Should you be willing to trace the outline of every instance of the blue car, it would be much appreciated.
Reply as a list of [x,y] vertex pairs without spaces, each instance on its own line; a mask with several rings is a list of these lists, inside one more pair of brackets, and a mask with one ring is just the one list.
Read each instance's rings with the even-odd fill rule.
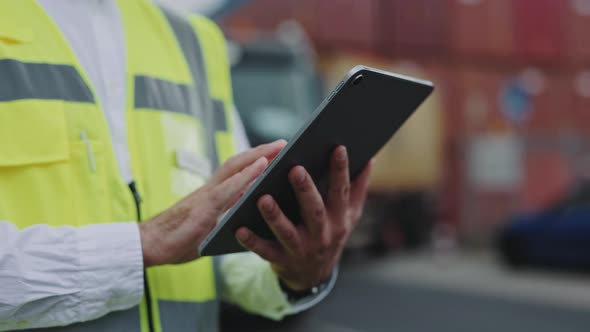
[[511,265],[516,267],[525,266],[574,270],[590,270],[590,204],[577,202],[571,202],[540,213],[517,216],[500,232],[498,244],[503,258]]

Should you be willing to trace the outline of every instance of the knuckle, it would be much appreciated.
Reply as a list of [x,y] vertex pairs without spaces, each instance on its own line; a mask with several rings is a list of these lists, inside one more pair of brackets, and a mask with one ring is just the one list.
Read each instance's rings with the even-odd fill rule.
[[280,230],[282,234],[284,239],[287,241],[292,243],[295,238],[295,235],[293,231],[284,228]]
[[362,210],[358,210],[354,212],[352,218],[353,222],[355,222],[355,223],[360,221],[362,217],[363,213],[363,211]]
[[350,194],[350,185],[348,184],[344,184],[346,185],[343,185],[340,191],[341,197],[344,199],[348,199]]
[[209,206],[203,209],[192,209],[191,214],[191,219],[198,220],[200,225],[207,227],[211,224],[215,225],[217,218],[219,214],[218,210],[210,203]]
[[344,238],[348,233],[348,227],[343,225],[344,226],[339,227],[334,230],[334,235],[335,239],[340,240]]
[[325,215],[325,211],[323,207],[315,207],[312,212],[312,215],[315,220],[321,220],[323,219]]
[[293,246],[293,254],[299,257],[307,257],[311,256],[311,253],[309,251],[309,249],[302,246],[296,245],[298,246]]
[[223,205],[222,203],[224,199],[223,198],[223,194],[218,190],[213,190],[209,192],[208,196],[207,205],[212,208],[211,209],[207,209],[205,210],[209,213],[217,213],[222,209]]
[[206,218],[202,223],[203,228],[209,230],[213,229],[216,225],[217,224],[215,220],[216,219],[210,218]]
[[241,154],[237,154],[232,156],[226,161],[227,166],[228,165],[234,165],[238,159]]
[[350,185],[348,184],[343,184],[339,186],[335,186],[331,189],[332,195],[333,195],[338,198],[344,200],[348,200],[350,195]]
[[297,250],[298,246],[299,247],[295,237],[292,233],[288,233],[290,234],[285,234],[285,238],[284,240],[286,245],[290,248]]
[[242,154],[238,154],[231,157],[226,161],[225,166],[230,169],[236,168],[238,164],[239,156]]
[[317,249],[319,255],[324,255],[329,251],[331,244],[332,241],[331,240],[328,236],[322,236],[321,240],[319,241]]

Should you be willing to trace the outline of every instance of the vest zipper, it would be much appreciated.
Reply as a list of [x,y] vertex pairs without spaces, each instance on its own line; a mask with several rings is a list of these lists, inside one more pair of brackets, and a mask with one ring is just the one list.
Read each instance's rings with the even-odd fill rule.
[[[148,327],[150,332],[154,332],[155,331],[153,323],[152,310],[150,291],[149,287],[147,274],[147,270],[144,270],[144,292],[146,300],[147,312]],[[141,210],[140,205],[142,201],[141,197],[136,187],[135,182],[129,183],[129,187],[133,196],[136,208],[136,212],[138,223],[142,221],[141,214]]]

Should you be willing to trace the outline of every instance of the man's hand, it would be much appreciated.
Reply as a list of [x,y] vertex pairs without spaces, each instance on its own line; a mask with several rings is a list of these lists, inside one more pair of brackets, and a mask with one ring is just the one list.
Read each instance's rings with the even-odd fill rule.
[[360,219],[366,196],[371,165],[370,162],[352,184],[350,182],[347,151],[344,146],[338,146],[331,157],[329,191],[325,204],[310,176],[302,166],[296,166],[289,172],[289,178],[297,197],[304,222],[295,226],[283,213],[278,205],[270,195],[262,196],[258,202],[260,211],[278,241],[270,241],[261,238],[243,226],[236,233],[238,240],[246,247],[271,263],[274,270],[286,285],[293,290],[304,290],[319,285],[329,277],[340,258],[343,248],[353,229]]
[[217,170],[208,183],[185,198],[174,206],[149,221],[140,224],[140,233],[145,267],[157,265],[182,263],[197,259],[199,245],[215,226],[220,216],[237,201],[251,183],[261,174],[268,164],[282,149],[287,144],[283,139],[275,142],[259,146],[232,157]]

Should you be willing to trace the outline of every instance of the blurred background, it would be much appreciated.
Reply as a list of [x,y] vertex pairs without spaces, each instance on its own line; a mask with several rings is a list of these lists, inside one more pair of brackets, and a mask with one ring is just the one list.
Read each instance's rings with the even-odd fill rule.
[[278,324],[225,308],[222,324],[225,331],[590,331],[590,145],[590,0],[286,0],[196,1],[174,1],[175,6],[212,16],[223,28],[229,41],[236,103],[253,146],[279,138],[289,138],[352,66],[362,64],[434,81],[437,90],[377,157],[365,214],[348,247],[337,286],[329,298],[314,309]]

